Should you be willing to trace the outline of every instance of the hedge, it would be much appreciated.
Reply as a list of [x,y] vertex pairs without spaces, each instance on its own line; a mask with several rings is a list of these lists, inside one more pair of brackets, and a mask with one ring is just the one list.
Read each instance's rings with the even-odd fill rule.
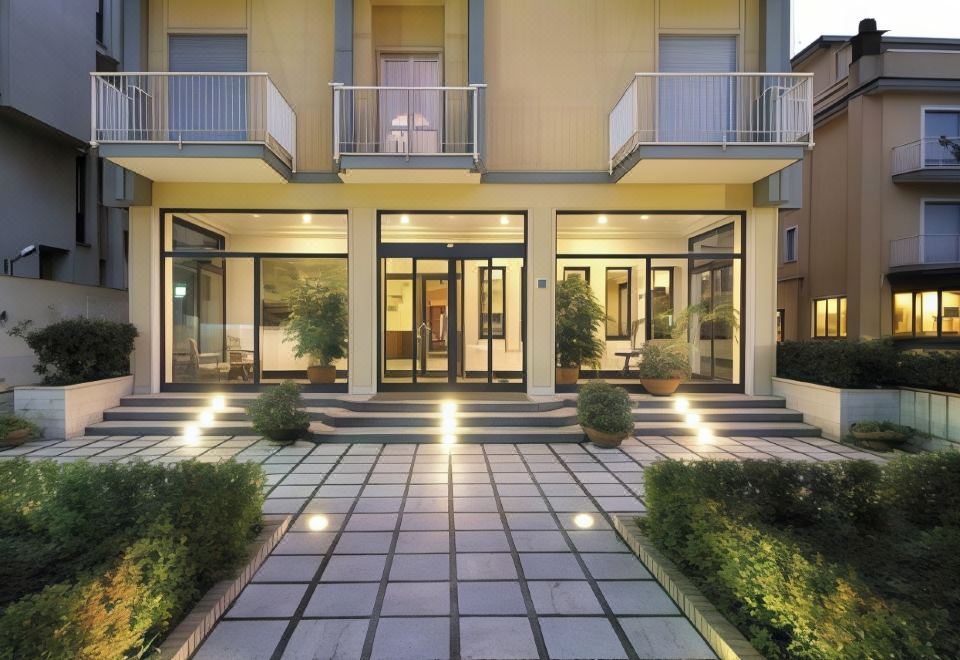
[[904,386],[951,392],[960,392],[960,352],[936,351],[920,352],[899,350],[892,340],[849,341],[845,340],[816,340],[812,341],[786,341],[777,345],[777,376],[784,378],[841,388],[871,388]]
[[228,576],[246,556],[247,545],[260,526],[263,476],[260,466],[230,462],[215,465],[190,461],[167,467],[142,463],[110,464],[31,462],[22,459],[0,462],[0,589],[0,658],[43,657],[99,658],[135,656],[157,643],[213,583]]
[[851,461],[817,464],[753,461],[661,462],[646,469],[647,515],[640,523],[653,542],[670,557],[767,658],[833,659],[894,657],[899,658],[960,657],[960,452],[903,457],[882,467],[869,462]]

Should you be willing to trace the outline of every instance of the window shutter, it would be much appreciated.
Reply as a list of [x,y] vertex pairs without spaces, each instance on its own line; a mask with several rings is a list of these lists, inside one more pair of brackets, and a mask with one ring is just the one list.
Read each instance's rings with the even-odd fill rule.
[[169,71],[174,72],[245,72],[247,68],[247,39],[245,35],[170,35],[169,40]]
[[660,36],[659,71],[665,73],[686,73],[737,72],[737,37]]

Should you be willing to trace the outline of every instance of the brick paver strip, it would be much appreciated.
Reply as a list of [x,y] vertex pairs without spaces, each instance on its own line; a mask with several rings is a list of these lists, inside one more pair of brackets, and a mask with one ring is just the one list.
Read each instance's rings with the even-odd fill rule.
[[[297,444],[283,448],[256,437],[204,437],[192,444],[179,437],[80,438],[67,441],[36,441],[0,454],[0,460],[23,455],[31,459],[169,463],[193,459],[214,462],[230,459],[260,463],[269,476],[265,511],[290,513],[293,523],[241,597],[243,605],[228,610],[194,657],[201,659],[343,657],[347,658],[570,657],[714,657],[709,645],[634,555],[620,543],[612,525],[644,512],[642,467],[658,460],[755,457],[806,460],[883,459],[870,453],[816,438],[718,438],[707,446],[690,437],[637,437],[612,450],[574,444],[477,445],[395,444]],[[327,517],[327,529],[311,532],[307,523],[316,513]],[[581,513],[592,517],[584,530],[574,522]]]

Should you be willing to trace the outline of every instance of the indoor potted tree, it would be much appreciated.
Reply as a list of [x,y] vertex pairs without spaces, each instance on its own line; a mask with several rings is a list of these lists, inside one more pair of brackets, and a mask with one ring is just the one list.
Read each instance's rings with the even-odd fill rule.
[[295,344],[294,354],[298,359],[308,355],[310,362],[307,368],[307,378],[312,383],[333,383],[336,378],[335,361],[346,357],[348,329],[346,294],[341,290],[329,287],[318,279],[303,279],[291,292],[285,301],[288,307],[288,316],[283,323],[285,342],[289,341]]
[[633,430],[635,425],[627,392],[622,388],[613,386],[603,381],[591,381],[580,388],[577,400],[577,412],[578,420],[585,433],[594,444],[604,447],[617,447]]
[[264,392],[246,410],[251,419],[254,431],[276,442],[289,443],[304,435],[309,428],[310,417],[304,410],[299,386],[294,381],[285,381],[279,385]]
[[599,337],[599,327],[607,319],[604,310],[591,291],[589,283],[580,278],[571,278],[557,282],[556,293],[556,383],[560,385],[577,384],[581,366],[585,365],[597,368],[605,349],[605,344]]
[[639,351],[638,375],[645,390],[655,396],[670,396],[676,391],[681,383],[689,377],[690,373],[689,360],[685,352],[686,346],[682,344],[655,344],[647,342]]

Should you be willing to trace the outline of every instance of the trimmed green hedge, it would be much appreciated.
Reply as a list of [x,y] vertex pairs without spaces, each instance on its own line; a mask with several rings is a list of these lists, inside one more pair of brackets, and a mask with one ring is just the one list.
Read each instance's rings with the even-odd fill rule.
[[852,341],[842,340],[814,340],[810,341],[787,341],[777,345],[777,373],[779,377],[841,388],[870,388],[903,386],[951,392],[960,392],[960,351],[932,351],[926,352],[900,351],[891,340]]
[[257,465],[229,462],[216,465],[190,461],[167,467],[142,463],[110,464],[31,462],[22,459],[0,462],[0,612],[0,658],[45,657],[97,658],[133,656],[155,644],[215,582],[228,576],[246,556],[246,548],[261,523],[263,471]]
[[861,460],[817,464],[755,461],[662,462],[646,469],[647,517],[640,521],[645,533],[693,580],[704,593],[767,657],[820,659],[960,657],[960,486],[960,452],[904,457],[882,467]]

